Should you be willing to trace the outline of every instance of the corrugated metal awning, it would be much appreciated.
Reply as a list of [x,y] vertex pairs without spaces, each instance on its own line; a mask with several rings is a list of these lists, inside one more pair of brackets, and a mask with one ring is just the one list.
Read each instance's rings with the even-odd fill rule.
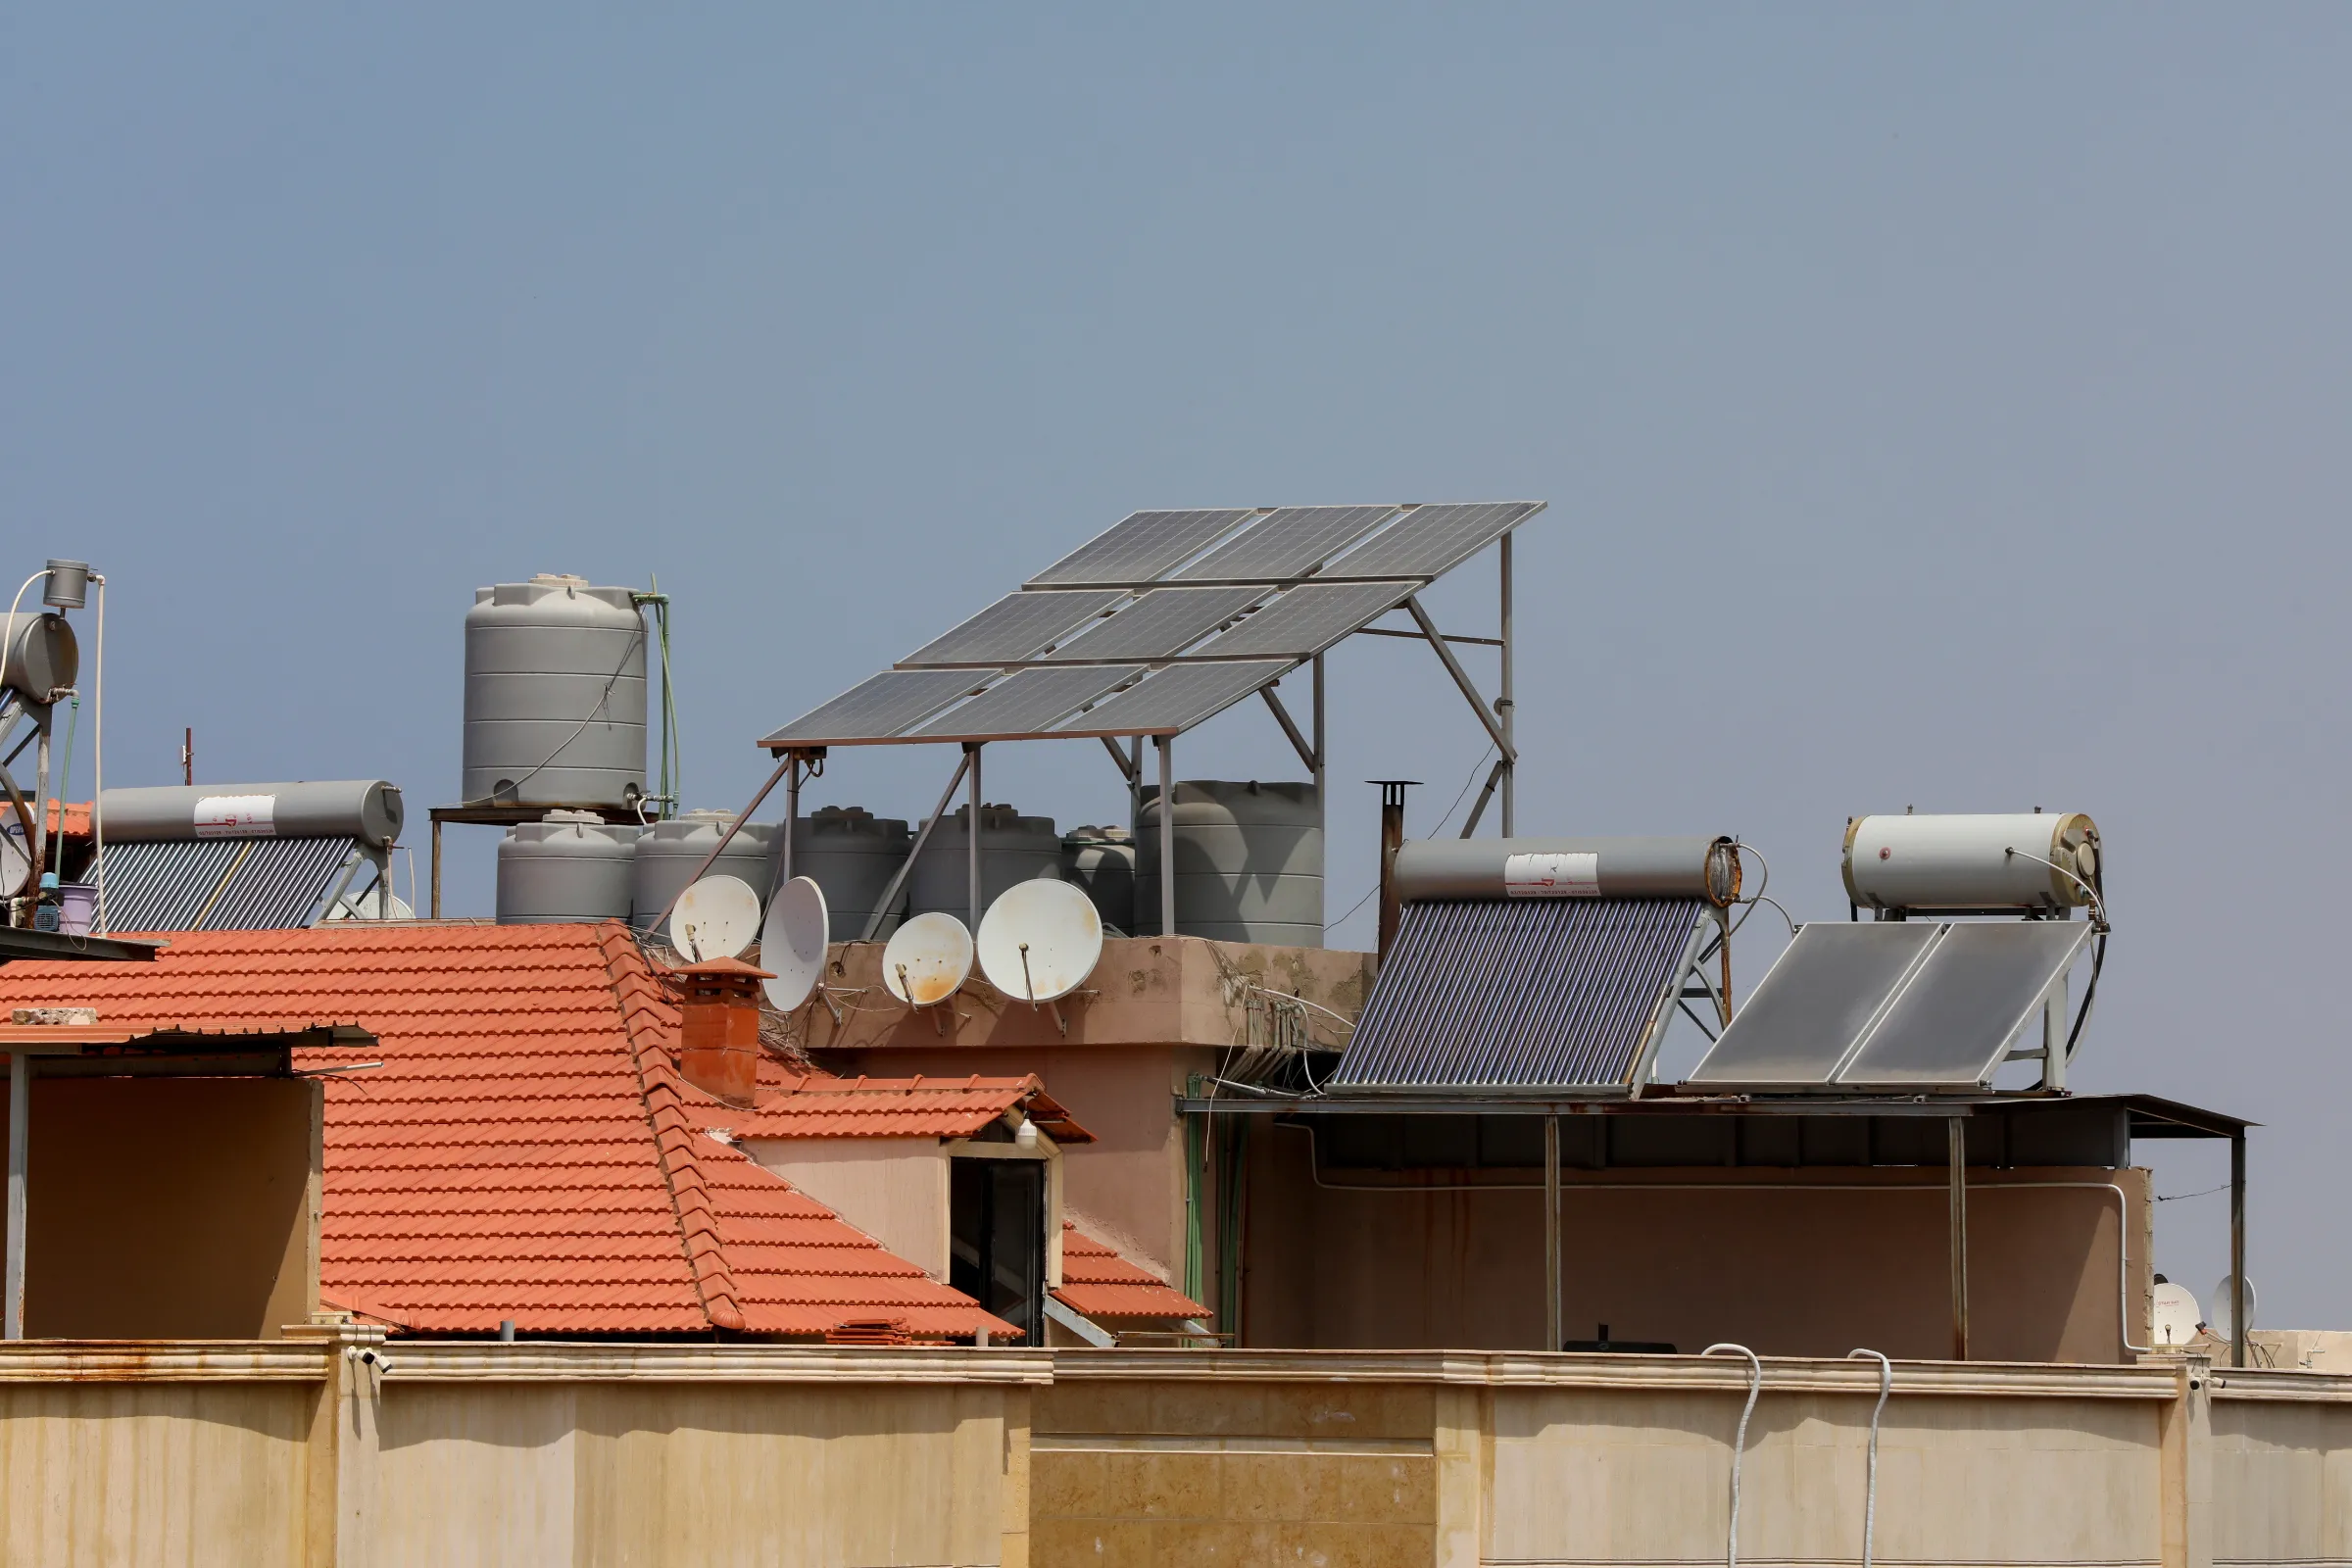
[[357,850],[356,840],[346,837],[242,838],[138,842],[108,846],[104,854],[108,924],[118,931],[294,929],[312,924],[318,907]]
[[1400,929],[1332,1083],[1348,1089],[1530,1089],[1629,1087],[1653,1034],[1661,1030],[1677,985],[1710,911],[1701,900],[1532,898],[1486,901],[1424,901],[1406,905]]

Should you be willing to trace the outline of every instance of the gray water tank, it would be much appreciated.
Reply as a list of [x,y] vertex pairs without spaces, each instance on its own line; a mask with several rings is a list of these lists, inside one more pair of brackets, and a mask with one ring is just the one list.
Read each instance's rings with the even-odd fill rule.
[[[1177,781],[1173,827],[1177,933],[1233,942],[1320,947],[1324,936],[1323,825],[1318,792],[1310,782]],[[1135,904],[1137,922],[1148,934],[1159,928],[1158,790],[1148,788],[1135,831],[1138,854]]]
[[[629,916],[638,929],[649,930],[679,894],[694,881],[704,860],[717,845],[736,814],[724,810],[699,809],[651,825],[635,840]],[[774,824],[749,823],[732,838],[724,854],[703,875],[733,875],[748,884],[763,904],[769,896],[775,851]]]
[[[1017,882],[1041,878],[1059,879],[1061,872],[1061,841],[1052,817],[1023,816],[1010,805],[983,804],[981,810],[982,910]],[[969,804],[940,821],[917,858],[909,880],[909,914],[944,911],[969,923],[967,844]]]
[[1062,878],[1084,890],[1105,927],[1121,934],[1132,934],[1136,928],[1135,889],[1137,855],[1131,832],[1122,826],[1087,826],[1074,829],[1062,839]]
[[36,706],[53,703],[63,688],[74,687],[78,673],[77,641],[70,623],[62,613],[19,611],[11,623],[0,612],[0,686],[16,690]]
[[480,588],[466,620],[466,668],[462,796],[465,802],[561,806],[629,805],[645,788],[647,745],[646,629],[629,588],[591,586],[582,578],[543,573],[530,581]]
[[[860,808],[825,807],[800,819],[793,838],[794,873],[814,879],[825,894],[832,941],[858,941],[888,885],[904,863],[910,847],[910,827],[905,819],[879,818]],[[897,928],[906,908],[906,888],[902,886],[893,902],[893,910],[877,927],[875,940],[886,940]]]
[[631,909],[633,846],[643,830],[635,825],[606,824],[587,812],[555,811],[542,821],[511,827],[497,852],[496,912],[499,923],[544,923],[626,919]]

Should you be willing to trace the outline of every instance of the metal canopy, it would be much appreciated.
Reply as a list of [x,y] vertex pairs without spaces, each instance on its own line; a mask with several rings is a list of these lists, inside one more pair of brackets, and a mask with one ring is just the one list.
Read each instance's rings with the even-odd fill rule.
[[1807,925],[1783,955],[1687,1081],[1692,1086],[1849,1090],[1858,1088],[1983,1089],[2004,1059],[2009,1042],[2064,977],[2093,929],[2086,923],[2046,921],[1969,925],[1911,921]]

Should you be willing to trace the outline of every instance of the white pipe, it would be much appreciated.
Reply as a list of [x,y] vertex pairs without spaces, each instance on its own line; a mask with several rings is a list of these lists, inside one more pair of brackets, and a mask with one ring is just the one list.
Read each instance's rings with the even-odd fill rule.
[[1878,1465],[1880,1423],[1891,1388],[1891,1362],[1885,1353],[1870,1348],[1857,1348],[1848,1352],[1847,1358],[1873,1357],[1881,1363],[1882,1374],[1880,1394],[1874,1409],[1869,1432],[1866,1467],[1866,1501],[1861,1568],[1872,1568],[1875,1526],[1876,1478]]
[[1708,1347],[1700,1355],[1713,1355],[1720,1351],[1736,1352],[1746,1356],[1752,1368],[1747,1396],[1739,1424],[1733,1452],[1730,1485],[1730,1512],[1726,1559],[1727,1568],[1738,1568],[1738,1536],[1740,1506],[1741,1471],[1745,1435],[1750,1417],[1760,1392],[1761,1380],[1760,1359],[1752,1349],[1738,1344],[1720,1343]]

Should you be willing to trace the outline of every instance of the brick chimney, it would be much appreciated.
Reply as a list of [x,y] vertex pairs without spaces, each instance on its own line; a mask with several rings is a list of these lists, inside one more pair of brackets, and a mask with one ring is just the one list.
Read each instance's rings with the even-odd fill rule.
[[673,969],[667,975],[679,993],[681,1016],[680,1071],[690,1084],[730,1104],[748,1106],[754,1102],[760,1054],[760,984],[770,973],[736,958],[720,958]]

